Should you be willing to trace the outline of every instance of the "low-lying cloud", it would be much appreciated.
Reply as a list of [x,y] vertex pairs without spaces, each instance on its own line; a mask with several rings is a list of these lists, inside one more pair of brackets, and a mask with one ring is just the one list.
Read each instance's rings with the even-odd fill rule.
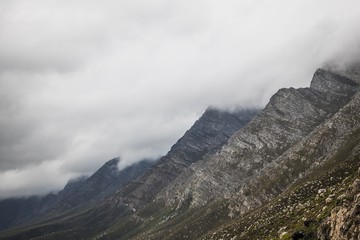
[[62,188],[69,178],[92,173],[106,161],[119,155],[122,159],[121,167],[145,158],[155,158],[164,155],[201,114],[207,106],[229,107],[236,106],[263,106],[277,89],[290,86],[299,87],[308,86],[314,70],[329,62],[345,65],[360,60],[360,2],[356,0],[335,1],[285,0],[263,1],[222,1],[209,0],[191,1],[139,0],[123,1],[77,0],[73,1],[45,0],[28,1],[27,0],[0,1],[0,198],[44,193]]

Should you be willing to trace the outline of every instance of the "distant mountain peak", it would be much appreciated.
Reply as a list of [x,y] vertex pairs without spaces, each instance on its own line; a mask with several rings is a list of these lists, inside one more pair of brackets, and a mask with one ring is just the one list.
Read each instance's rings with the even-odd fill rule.
[[61,191],[59,192],[57,200],[58,206],[69,206],[73,207],[76,206],[81,205],[87,200],[96,202],[104,198],[117,190],[131,180],[142,174],[146,170],[153,164],[153,161],[147,160],[143,160],[139,162],[129,166],[119,171],[118,164],[121,158],[115,158],[108,161],[101,167],[92,175],[88,178],[77,183],[72,185],[72,188],[66,187]]
[[106,162],[105,162],[104,166],[111,166],[116,165],[120,162],[120,158],[114,158],[110,160]]

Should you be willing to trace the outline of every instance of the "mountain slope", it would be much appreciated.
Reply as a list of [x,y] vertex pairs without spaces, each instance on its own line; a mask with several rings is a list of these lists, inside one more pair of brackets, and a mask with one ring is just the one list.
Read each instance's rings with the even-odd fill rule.
[[166,189],[161,197],[170,205],[176,203],[180,204],[191,198],[191,206],[201,206],[212,200],[226,198],[230,199],[239,191],[246,180],[258,175],[260,170],[269,164],[295,144],[301,140],[320,124],[329,118],[351,99],[357,88],[357,84],[349,79],[331,72],[320,69],[315,72],[310,88],[292,89],[280,89],[271,99],[263,111],[246,126],[234,134],[221,152],[205,161],[201,161],[193,165],[170,186]]
[[[360,212],[356,210],[358,193],[360,192],[358,171],[360,164],[360,93],[357,93],[352,100],[330,119],[318,127],[298,144],[288,151],[267,168],[262,171],[258,178],[251,181],[245,185],[249,192],[245,195],[240,193],[234,203],[241,204],[245,203],[253,209],[260,206],[259,201],[263,204],[270,200],[269,203],[254,211],[208,235],[203,239],[230,239],[235,236],[239,239],[272,239],[276,237],[283,239],[288,239],[296,233],[302,233],[305,239],[358,239],[360,225],[355,220],[360,218]],[[274,199],[274,196],[282,192],[285,193]],[[241,205],[236,208],[241,209]]]
[[232,112],[221,111],[209,108],[205,112],[184,135],[184,136],[175,143],[167,154],[159,160],[159,162],[143,175],[131,182],[109,200],[109,204],[113,204],[114,202],[118,205],[126,204],[132,208],[137,208],[142,207],[151,202],[161,189],[162,189],[175,179],[181,172],[192,164],[200,160],[206,156],[213,154],[221,149],[221,147],[225,144],[233,133],[245,125],[257,114],[258,110],[241,110],[231,113]]

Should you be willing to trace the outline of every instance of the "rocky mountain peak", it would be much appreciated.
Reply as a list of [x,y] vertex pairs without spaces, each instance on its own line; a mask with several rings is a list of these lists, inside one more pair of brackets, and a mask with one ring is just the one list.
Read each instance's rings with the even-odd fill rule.
[[344,76],[339,75],[335,73],[321,69],[317,69],[317,70],[314,74],[313,78],[311,82],[310,88],[314,89],[321,92],[330,92],[339,94],[344,95],[348,94],[350,92],[354,92],[354,87],[356,87],[357,83],[350,79]]
[[105,168],[112,168],[117,167],[118,164],[120,160],[120,158],[115,158],[113,159],[112,159],[106,162],[105,163],[99,170]]
[[98,170],[89,178],[89,180],[93,180],[98,179],[103,182],[104,178],[109,178],[116,177],[119,173],[118,164],[120,160],[119,158],[115,158],[113,159],[108,161]]

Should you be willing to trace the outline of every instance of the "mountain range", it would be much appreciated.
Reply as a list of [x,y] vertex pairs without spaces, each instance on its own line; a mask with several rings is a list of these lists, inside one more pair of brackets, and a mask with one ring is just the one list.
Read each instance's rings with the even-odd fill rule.
[[278,90],[263,109],[240,109],[232,111],[208,108],[187,132],[174,144],[166,155],[157,160],[143,160],[120,171],[116,167],[121,159],[116,158],[107,162],[92,176],[71,180],[60,193],[16,199],[7,199],[0,201],[0,239],[175,239],[262,239],[360,239],[360,122],[360,68],[356,65],[340,71],[335,69],[317,69],[308,88],[290,88]]

